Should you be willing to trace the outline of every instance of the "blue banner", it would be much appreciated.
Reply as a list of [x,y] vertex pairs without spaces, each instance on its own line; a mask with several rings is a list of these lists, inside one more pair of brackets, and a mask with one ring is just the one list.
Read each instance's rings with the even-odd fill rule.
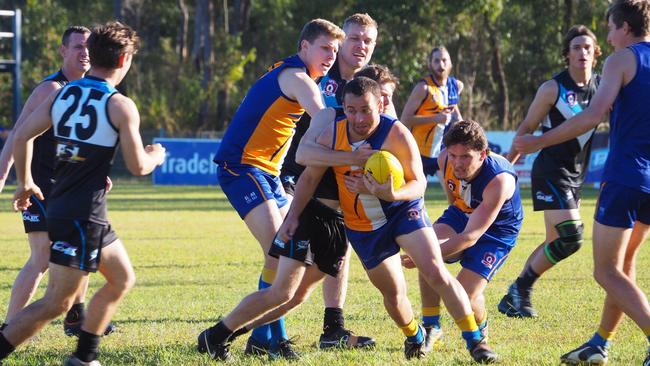
[[154,170],[153,175],[153,183],[157,185],[218,185],[217,173],[217,165],[212,161],[220,145],[221,140],[209,139],[169,138],[155,138],[153,143],[160,143],[166,150],[166,157],[165,162]]

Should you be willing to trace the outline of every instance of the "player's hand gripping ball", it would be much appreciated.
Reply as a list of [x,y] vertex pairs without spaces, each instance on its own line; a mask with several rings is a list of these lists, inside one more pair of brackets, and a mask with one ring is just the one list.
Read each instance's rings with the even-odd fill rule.
[[366,162],[364,168],[364,172],[370,173],[379,184],[382,184],[386,182],[389,175],[392,175],[393,190],[397,190],[399,188],[405,183],[404,178],[404,174],[402,166],[398,159],[392,154],[390,152],[381,150],[374,153]]

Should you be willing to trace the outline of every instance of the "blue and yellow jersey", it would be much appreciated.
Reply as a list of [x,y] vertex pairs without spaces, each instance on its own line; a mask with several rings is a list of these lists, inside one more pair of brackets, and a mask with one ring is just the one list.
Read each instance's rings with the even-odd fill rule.
[[293,55],[273,65],[249,90],[235,114],[223,138],[218,151],[214,159],[216,163],[244,164],[256,167],[270,174],[279,175],[282,164],[294,133],[295,127],[297,122],[305,111],[300,104],[282,93],[278,80],[279,73],[286,68],[303,68],[307,73],[307,68],[303,62],[297,55]]
[[[512,165],[504,158],[497,154],[489,153],[483,163],[477,176],[470,181],[465,181],[458,178],[454,175],[452,166],[447,159],[445,159],[443,171],[444,171],[444,180],[454,199],[452,205],[455,206],[468,216],[483,202],[483,192],[485,188],[492,180],[497,175],[503,173],[511,174],[517,181],[517,175]],[[511,198],[505,201],[493,223],[487,230],[491,235],[506,236],[517,235],[520,229],[523,218],[523,211],[518,184],[516,184],[515,192]]]
[[[453,77],[448,77],[446,85],[442,86],[437,85],[432,75],[430,75],[421,81],[426,82],[427,94],[414,114],[420,116],[434,116],[447,108],[458,104],[459,100],[458,85],[457,80]],[[445,126],[441,124],[431,123],[426,124],[420,124],[412,127],[411,131],[417,143],[421,155],[426,157],[433,158],[437,157],[440,151],[443,134]]]
[[[373,195],[350,192],[346,187],[344,182],[345,176],[363,174],[363,166],[339,166],[333,167],[338,185],[339,199],[346,227],[351,230],[368,232],[375,230],[383,226],[400,207],[409,202],[405,201],[388,202],[381,200]],[[346,151],[353,151],[363,144],[369,143],[373,149],[380,150],[393,125],[397,120],[382,113],[379,125],[373,134],[365,140],[353,143],[349,141],[347,118],[339,120],[333,125],[334,135],[332,146],[333,150]]]

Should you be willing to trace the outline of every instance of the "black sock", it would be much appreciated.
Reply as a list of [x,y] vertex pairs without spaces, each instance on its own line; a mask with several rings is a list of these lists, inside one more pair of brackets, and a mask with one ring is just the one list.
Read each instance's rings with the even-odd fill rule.
[[336,308],[326,307],[324,314],[324,319],[323,332],[328,333],[340,329],[344,328],[344,324],[343,309],[341,308]]
[[540,276],[536,273],[529,264],[523,274],[517,278],[516,282],[519,289],[522,290],[530,291],[533,285]]
[[91,362],[97,358],[99,342],[100,342],[100,336],[87,332],[82,329],[80,331],[77,349],[74,354],[78,359],[84,362]]
[[210,343],[217,344],[223,344],[227,342],[229,338],[233,333],[233,331],[227,328],[223,322],[220,321],[214,326],[208,329],[208,338]]
[[77,303],[79,304],[74,304],[68,312],[67,312],[65,320],[68,322],[76,322],[84,319],[84,303]]
[[229,341],[233,341],[234,340],[238,337],[249,332],[250,330],[245,326],[241,328],[232,333],[233,334],[229,337]]
[[0,360],[4,359],[9,355],[15,350],[15,347],[9,343],[2,333],[0,333]]

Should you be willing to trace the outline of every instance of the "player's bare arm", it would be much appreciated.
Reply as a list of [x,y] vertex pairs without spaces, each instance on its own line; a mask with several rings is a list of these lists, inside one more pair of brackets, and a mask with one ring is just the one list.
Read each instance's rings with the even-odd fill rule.
[[[546,81],[539,87],[524,119],[520,124],[516,132],[516,137],[534,133],[537,129],[546,115],[547,115],[553,106],[559,92],[559,87],[556,81],[552,79]],[[520,158],[521,153],[513,147],[506,158],[513,164]]]
[[13,152],[18,183],[14,197],[13,206],[14,210],[21,210],[25,209],[31,205],[30,196],[34,195],[43,201],[44,197],[39,187],[34,183],[30,168],[32,159],[33,140],[52,126],[50,111],[51,105],[58,92],[54,91],[31,113],[22,121],[20,125],[14,133]]
[[307,166],[300,176],[296,184],[293,198],[288,212],[286,217],[278,231],[278,237],[285,242],[291,240],[299,224],[299,218],[308,203],[313,196],[318,184],[326,171],[328,167],[321,167]]
[[424,175],[421,161],[416,142],[406,127],[402,123],[398,122],[393,125],[381,149],[391,152],[401,162],[404,172],[405,184],[395,191],[392,185],[392,179],[388,179],[386,183],[380,185],[376,181],[370,174],[364,174],[364,180],[366,186],[371,193],[381,199],[387,201],[403,201],[416,199],[423,196],[426,188],[426,178]]
[[27,100],[14,126],[7,139],[0,155],[0,193],[2,191],[12,165],[14,161],[13,150],[13,136],[23,122],[46,98],[56,90],[60,89],[60,85],[56,82],[48,81],[40,84],[35,88]]
[[420,81],[414,88],[409,97],[405,105],[400,119],[404,125],[410,128],[416,125],[422,124],[433,123],[444,124],[451,119],[451,111],[447,110],[432,116],[420,116],[416,115],[417,110],[424,99],[428,97],[427,85],[424,81]]
[[280,73],[278,77],[280,88],[285,95],[292,99],[297,101],[305,110],[312,117],[319,111],[325,107],[322,98],[321,93],[316,84],[307,74],[303,69],[297,68],[287,68]]
[[469,219],[464,231],[454,236],[440,246],[443,258],[450,258],[475,244],[480,237],[485,233],[496,218],[505,201],[512,197],[516,188],[516,183],[515,179],[511,174],[505,173],[501,173],[496,176],[486,187],[483,193],[483,200],[478,206],[470,215]]
[[631,50],[625,49],[616,52],[605,60],[601,81],[599,87],[587,108],[561,125],[545,133],[541,136],[534,136],[526,135],[516,138],[513,144],[517,150],[526,153],[534,152],[544,147],[554,145],[574,138],[597,126],[611,108],[621,88],[631,81],[636,73],[636,62],[635,57]]
[[354,152],[336,151],[331,149],[328,145],[319,143],[319,137],[322,133],[329,134],[331,140],[331,131],[336,115],[334,108],[325,108],[313,116],[309,127],[305,134],[301,140],[296,153],[296,161],[300,164],[306,166],[319,166],[324,167],[350,165],[354,165],[363,166],[365,162],[373,152],[369,145],[363,145]]
[[[443,172],[443,177],[444,175],[445,168],[444,165],[447,158],[447,153],[446,149],[442,149],[440,153],[437,160],[437,163],[440,171]],[[447,200],[450,205],[454,203],[454,198],[453,194],[450,190],[448,185],[445,183],[443,185]]]
[[165,149],[159,144],[148,145],[144,148],[139,130],[140,120],[139,114],[134,102],[130,99],[120,94],[116,94],[110,99],[108,107],[108,112],[111,119],[119,131],[120,137],[120,144],[126,165],[129,171],[135,175],[145,175],[150,173],[165,160]]

